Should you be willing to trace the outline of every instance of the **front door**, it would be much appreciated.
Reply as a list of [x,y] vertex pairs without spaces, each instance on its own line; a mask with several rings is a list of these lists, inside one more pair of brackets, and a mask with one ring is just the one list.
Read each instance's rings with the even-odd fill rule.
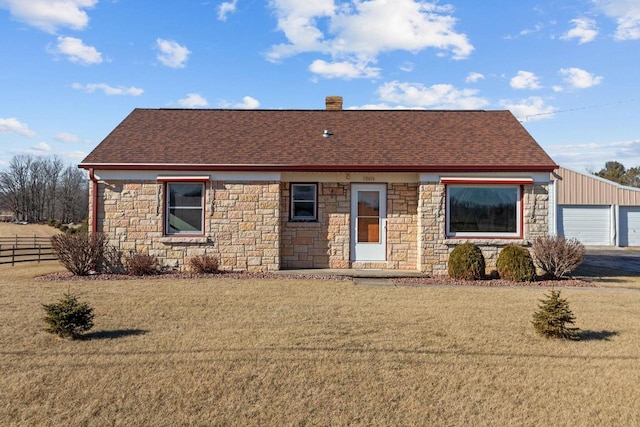
[[351,261],[386,261],[386,184],[352,184],[351,189]]

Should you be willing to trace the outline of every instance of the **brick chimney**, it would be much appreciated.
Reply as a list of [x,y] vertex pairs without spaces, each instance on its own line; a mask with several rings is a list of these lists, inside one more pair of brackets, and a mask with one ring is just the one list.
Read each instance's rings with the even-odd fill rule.
[[342,110],[343,102],[343,98],[340,96],[327,96],[325,101],[326,105],[326,110],[328,110],[337,111]]

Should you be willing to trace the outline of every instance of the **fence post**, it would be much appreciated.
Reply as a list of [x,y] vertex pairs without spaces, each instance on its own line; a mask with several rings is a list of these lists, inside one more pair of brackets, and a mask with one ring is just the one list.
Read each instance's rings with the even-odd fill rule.
[[38,245],[38,263],[40,263],[41,259],[41,247],[42,246]]
[[12,249],[12,261],[11,265],[14,266],[15,260],[15,245]]

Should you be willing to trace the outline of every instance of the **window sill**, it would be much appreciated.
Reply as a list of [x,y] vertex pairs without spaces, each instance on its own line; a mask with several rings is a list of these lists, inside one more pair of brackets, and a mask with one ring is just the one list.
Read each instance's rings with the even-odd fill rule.
[[322,224],[316,220],[289,220],[287,223],[288,226],[301,226],[299,227],[305,226],[318,227]]
[[458,238],[450,236],[446,238],[443,242],[446,245],[459,245],[465,243],[473,243],[479,245],[479,246],[488,244],[495,245],[508,245],[512,244],[524,246],[530,246],[531,242],[521,237],[489,237],[491,236],[483,237],[458,237]]
[[166,244],[193,244],[208,243],[212,240],[205,236],[166,236],[159,239],[160,242]]

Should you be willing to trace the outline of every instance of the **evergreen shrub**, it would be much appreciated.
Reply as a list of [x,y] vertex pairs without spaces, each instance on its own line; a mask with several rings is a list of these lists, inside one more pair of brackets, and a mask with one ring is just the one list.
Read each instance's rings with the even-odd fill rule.
[[498,256],[496,265],[500,278],[517,282],[534,281],[536,278],[536,271],[535,266],[528,250],[523,247],[515,245],[506,245],[501,251]]
[[448,273],[451,278],[466,280],[478,280],[483,278],[485,273],[485,259],[479,247],[472,243],[464,243],[456,247],[449,256],[448,265]]
[[571,311],[567,299],[561,297],[559,290],[551,290],[547,296],[545,293],[546,299],[540,299],[539,310],[534,313],[532,323],[537,333],[542,336],[549,338],[554,338],[576,340],[581,339],[578,334],[579,328],[566,326],[575,323],[575,317]]
[[42,304],[44,310],[46,314],[43,319],[49,326],[44,330],[50,333],[55,334],[63,338],[75,339],[81,336],[81,334],[87,331],[93,327],[94,312],[92,307],[87,302],[79,302],[76,295],[69,293],[65,293],[62,299],[55,303],[49,304]]

